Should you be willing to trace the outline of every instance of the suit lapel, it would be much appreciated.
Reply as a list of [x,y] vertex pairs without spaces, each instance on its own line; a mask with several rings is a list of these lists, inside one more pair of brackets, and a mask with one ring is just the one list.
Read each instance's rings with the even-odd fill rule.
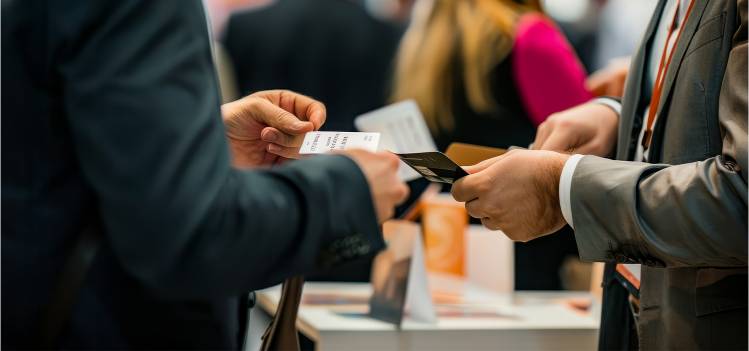
[[660,0],[657,5],[635,56],[633,57],[623,99],[622,114],[620,117],[619,134],[619,140],[617,150],[617,159],[624,160],[630,160],[634,155],[636,141],[642,124],[642,117],[639,112],[642,99],[644,79],[647,73],[647,66],[651,43],[658,26],[665,5],[667,0]]
[[657,118],[656,123],[660,124],[666,119],[661,117],[661,112],[666,104],[670,99],[671,91],[675,80],[684,58],[685,54],[701,20],[703,14],[709,0],[695,0],[691,14],[684,25],[685,26],[674,51],[673,58],[666,74],[662,91],[662,95],[657,111]]

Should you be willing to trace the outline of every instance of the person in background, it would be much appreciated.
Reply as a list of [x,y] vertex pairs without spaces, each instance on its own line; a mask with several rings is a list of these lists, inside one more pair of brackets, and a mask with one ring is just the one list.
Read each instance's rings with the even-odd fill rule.
[[205,6],[206,12],[209,19],[209,24],[211,29],[211,33],[214,40],[218,40],[223,36],[226,25],[232,13],[245,10],[251,10],[270,5],[277,0],[202,0]]
[[648,20],[654,12],[657,1],[649,0],[606,0],[598,7],[597,23],[595,33],[595,43],[592,55],[592,71],[596,71],[610,65],[613,60],[631,56],[636,49],[648,24]]
[[387,80],[389,76],[393,57],[402,33],[401,24],[372,17],[363,5],[350,0],[277,0],[264,7],[232,14],[225,29],[222,42],[235,66],[237,84],[241,93],[283,87],[299,92],[325,102],[329,118],[323,130],[354,131],[353,119],[358,115],[380,107],[386,102]]
[[598,70],[589,76],[586,80],[586,87],[590,92],[596,96],[614,98],[621,98],[624,92],[625,85],[631,61],[631,57],[622,57],[612,60],[603,68]]
[[356,0],[362,3],[370,14],[375,17],[387,21],[393,21],[403,23],[407,22],[410,16],[412,7],[415,0]]
[[[443,150],[453,141],[502,148],[513,146],[528,146],[533,140],[536,128],[549,115],[589,100],[591,95],[584,86],[586,73],[569,44],[556,26],[541,13],[536,2],[518,2],[506,0],[446,0],[417,2],[411,23],[401,43],[397,57],[391,100],[415,99],[422,111],[439,148]],[[562,289],[559,270],[566,256],[578,254],[570,234],[516,246],[516,289]]]
[[650,0],[541,0],[546,13],[561,29],[575,50],[587,71],[594,72],[587,86],[594,95],[599,96],[603,93],[607,96],[621,97],[623,82],[616,82],[624,76],[619,74],[626,65],[645,29],[647,21],[657,2]]
[[398,159],[394,155],[357,150],[291,162],[305,133],[319,128],[325,121],[325,106],[309,97],[284,90],[263,91],[221,106],[205,16],[201,1],[2,1],[2,169],[2,320],[3,349],[237,349],[244,331],[240,296],[324,266],[337,266],[385,247],[378,224],[393,215],[393,208],[407,196],[407,187],[397,179]]
[[649,0],[607,0],[602,2],[598,14],[596,36],[591,66],[594,73],[589,76],[586,82],[586,86],[594,95],[608,97],[621,98],[624,91],[624,86],[630,63],[630,57],[635,50],[653,12],[657,2]]

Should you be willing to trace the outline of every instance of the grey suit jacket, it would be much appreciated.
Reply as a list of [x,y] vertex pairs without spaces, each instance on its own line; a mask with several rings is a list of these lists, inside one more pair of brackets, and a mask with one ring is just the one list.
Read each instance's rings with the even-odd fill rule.
[[631,162],[636,149],[637,137],[643,122],[642,112],[650,97],[643,96],[648,50],[664,4],[662,0],[631,66],[620,116],[616,160],[587,156],[578,163],[571,185],[571,204],[580,256],[583,260],[642,264],[640,316],[637,327],[640,348],[648,349],[695,349],[746,348],[747,342],[747,0],[696,0],[693,11],[686,23],[667,74],[650,152],[651,163]]

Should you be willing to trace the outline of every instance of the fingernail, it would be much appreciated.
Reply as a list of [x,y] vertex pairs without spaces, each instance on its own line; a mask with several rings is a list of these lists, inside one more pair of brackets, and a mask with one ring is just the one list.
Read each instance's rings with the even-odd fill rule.
[[276,152],[280,152],[282,149],[278,145],[274,144],[269,144],[268,147],[268,151],[271,152],[275,153]]
[[298,121],[294,123],[292,127],[295,129],[302,129],[306,128],[307,124],[307,123],[300,121]]
[[270,132],[265,133],[263,139],[264,141],[269,142],[274,142],[278,140],[278,136],[276,133],[272,132],[268,131]]

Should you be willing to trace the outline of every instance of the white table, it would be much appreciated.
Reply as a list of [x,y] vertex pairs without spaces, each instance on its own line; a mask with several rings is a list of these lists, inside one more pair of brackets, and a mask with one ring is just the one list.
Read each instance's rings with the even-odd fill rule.
[[[584,350],[596,350],[599,318],[590,312],[569,306],[571,301],[591,301],[589,293],[567,292],[533,292],[495,293],[467,283],[448,289],[453,297],[462,296],[456,300],[446,302],[444,297],[435,304],[440,315],[439,320],[436,324],[419,323],[406,318],[400,331],[393,325],[366,317],[368,307],[365,302],[371,292],[370,284],[306,283],[302,300],[333,294],[347,297],[352,303],[322,305],[319,301],[313,304],[301,304],[297,324],[299,331],[313,341],[317,350]],[[271,314],[275,311],[280,294],[280,287],[275,287],[258,292],[258,309]],[[267,324],[254,318],[252,326],[255,330],[250,332],[254,339]],[[461,317],[453,314],[467,311],[476,311],[490,315]],[[446,317],[444,311],[453,311],[452,316]]]

